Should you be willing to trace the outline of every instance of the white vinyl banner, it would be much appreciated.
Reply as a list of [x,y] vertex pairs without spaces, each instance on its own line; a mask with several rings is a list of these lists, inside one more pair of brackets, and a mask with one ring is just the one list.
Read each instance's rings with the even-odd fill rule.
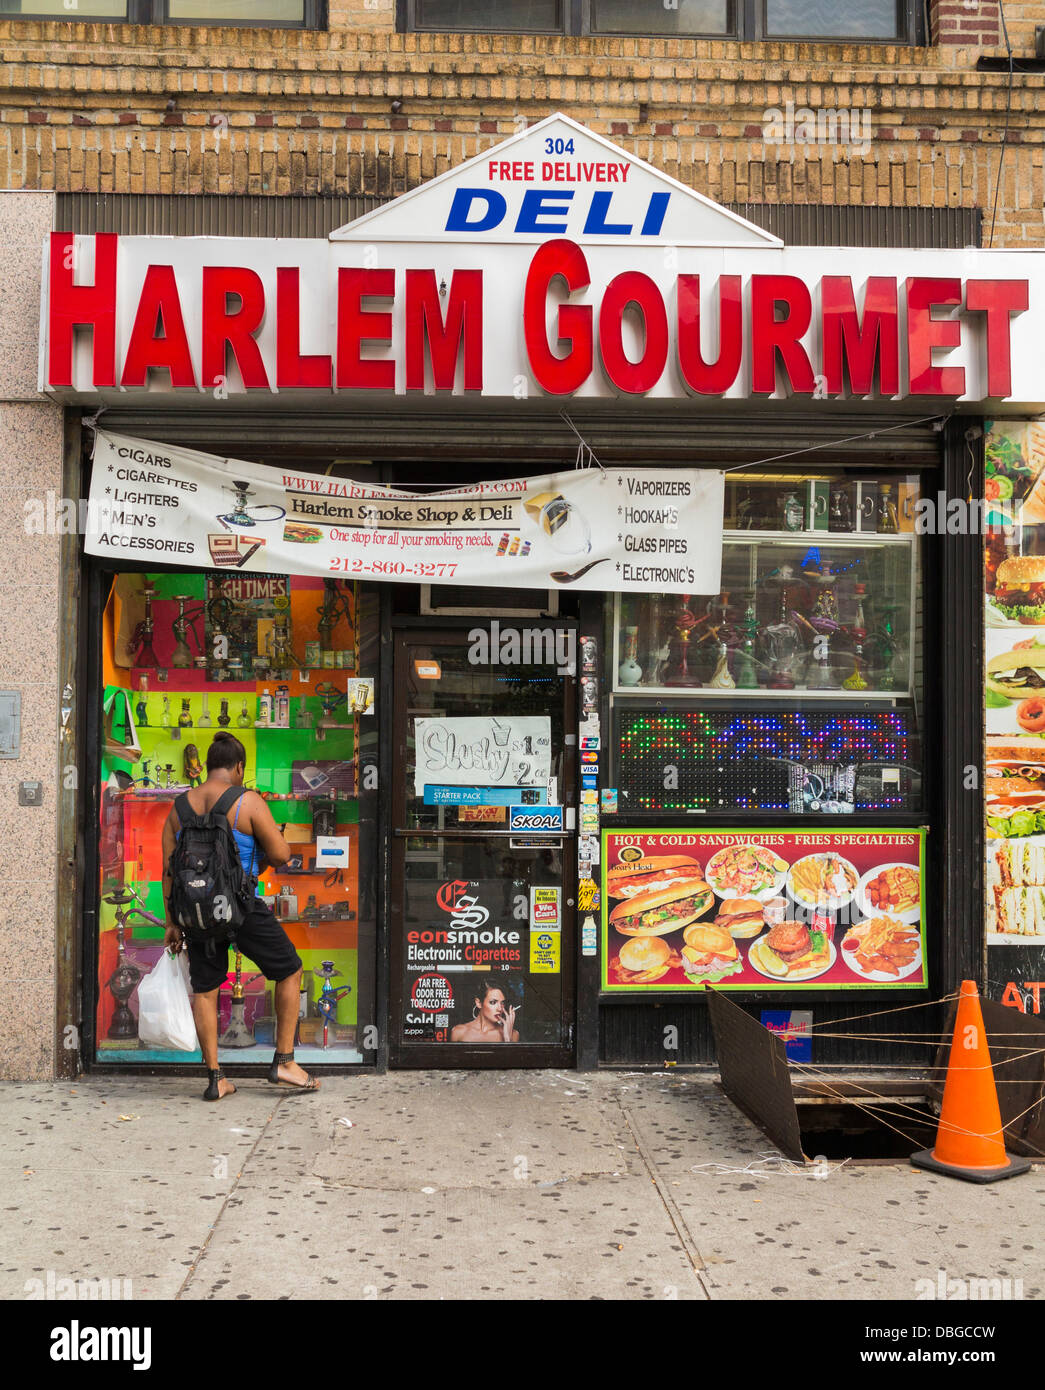
[[110,558],[253,572],[329,576],[401,582],[544,589],[563,587],[600,591],[717,594],[720,588],[724,479],[721,471],[678,467],[669,469],[588,468],[534,478],[493,481],[425,495],[224,458],[97,430],[85,548],[89,553]]

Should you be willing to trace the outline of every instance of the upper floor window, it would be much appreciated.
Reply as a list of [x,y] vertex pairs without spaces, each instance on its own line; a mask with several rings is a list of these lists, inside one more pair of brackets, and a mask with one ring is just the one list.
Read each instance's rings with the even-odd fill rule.
[[325,0],[0,0],[0,18],[61,19],[70,21],[119,20],[139,24],[175,24],[317,28],[325,23]]
[[400,30],[523,33],[529,32],[650,36],[729,37],[746,40],[778,39],[815,40],[843,39],[912,42],[921,40],[919,0],[486,0],[480,5],[471,0],[397,0]]

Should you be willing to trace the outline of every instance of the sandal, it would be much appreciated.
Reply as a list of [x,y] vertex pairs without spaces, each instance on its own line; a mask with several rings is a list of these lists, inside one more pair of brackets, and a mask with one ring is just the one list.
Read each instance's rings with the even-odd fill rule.
[[208,1071],[209,1079],[209,1084],[202,1097],[206,1101],[217,1101],[236,1093],[235,1086],[223,1095],[219,1088],[219,1081],[227,1080],[222,1069],[217,1069]]
[[306,1082],[300,1083],[287,1080],[279,1076],[278,1070],[281,1065],[288,1065],[294,1061],[294,1052],[287,1054],[275,1053],[267,1079],[269,1083],[302,1092],[311,1092],[319,1090],[319,1082],[315,1076],[306,1072]]

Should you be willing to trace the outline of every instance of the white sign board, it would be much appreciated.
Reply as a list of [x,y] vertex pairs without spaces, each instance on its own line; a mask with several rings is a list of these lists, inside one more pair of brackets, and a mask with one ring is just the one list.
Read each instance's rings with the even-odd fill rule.
[[512,716],[483,717],[419,718],[415,720],[415,794],[423,797],[425,785],[464,786],[528,786],[548,783],[551,771],[551,724],[548,716]]

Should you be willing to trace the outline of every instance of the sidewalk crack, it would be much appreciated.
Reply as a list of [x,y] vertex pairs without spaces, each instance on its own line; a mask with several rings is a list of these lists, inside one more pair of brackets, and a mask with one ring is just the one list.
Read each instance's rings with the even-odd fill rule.
[[242,1162],[238,1172],[221,1205],[206,1237],[201,1245],[178,1290],[175,1294],[173,1301],[177,1301],[186,1292],[191,1281],[195,1275],[231,1199],[235,1195],[239,1184],[276,1114],[281,1101],[289,1097],[277,1097],[272,1111],[266,1118],[254,1142]]
[[668,1219],[676,1233],[696,1278],[708,1300],[713,1299],[713,1290],[705,1274],[705,1264],[677,1205],[660,1177],[653,1159],[626,1107],[617,1095],[616,1101],[626,1126],[661,1201]]

